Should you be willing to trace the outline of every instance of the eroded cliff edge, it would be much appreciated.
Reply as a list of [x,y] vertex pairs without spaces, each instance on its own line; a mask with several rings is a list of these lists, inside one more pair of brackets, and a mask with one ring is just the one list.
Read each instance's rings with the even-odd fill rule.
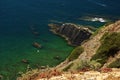
[[[73,80],[73,76],[76,80],[84,79],[82,80],[90,79],[103,80],[103,79],[108,80],[120,80],[120,75],[118,75],[120,71],[120,21],[118,21],[109,25],[106,25],[97,30],[90,38],[90,39],[85,42],[79,46],[76,47],[71,53],[66,60],[57,66],[53,68],[43,70],[40,69],[29,71],[25,74],[22,75],[22,77],[19,77],[18,80],[31,80],[29,79],[36,80],[44,80],[42,79],[54,80],[63,79],[63,78],[66,80]],[[58,72],[61,71],[63,72]],[[68,73],[63,73],[66,72]],[[115,73],[114,71],[115,69]]]
[[78,25],[77,25],[70,23],[66,23],[61,25],[55,24],[51,24],[47,25],[50,26],[50,31],[52,31],[52,32],[65,38],[68,42],[68,44],[75,46],[81,45],[81,43],[85,40],[89,39],[93,32],[88,28]]
[[112,24],[103,26],[103,27],[96,31],[90,39],[82,44],[82,45],[77,47],[72,51],[70,55],[66,60],[56,67],[58,69],[67,71],[70,70],[79,70],[87,68],[91,69],[95,69],[106,68],[106,67],[111,68],[120,68],[120,62],[119,64],[120,60],[120,21],[118,21]]

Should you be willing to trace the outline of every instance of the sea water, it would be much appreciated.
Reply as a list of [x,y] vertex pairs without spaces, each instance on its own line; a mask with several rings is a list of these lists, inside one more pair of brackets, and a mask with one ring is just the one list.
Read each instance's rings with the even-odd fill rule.
[[[33,69],[38,67],[39,66],[45,66],[47,65],[51,67],[57,65],[61,62],[65,60],[73,49],[74,47],[68,45],[66,41],[62,38],[56,35],[49,31],[49,27],[47,25],[53,21],[66,23],[65,22],[94,26],[97,27],[104,25],[105,23],[80,20],[79,19],[80,17],[92,15],[92,16],[96,15],[101,17],[102,16],[109,17],[109,19],[114,20],[119,19],[120,15],[120,9],[119,0],[110,1],[102,0],[0,0],[0,75],[2,75],[4,80],[15,80],[15,79],[19,74],[17,73],[21,72],[25,72],[27,70],[27,66],[28,66]],[[31,31],[31,26],[34,26],[37,30],[39,32],[39,36],[35,36]],[[39,42],[42,47],[41,49],[37,49],[31,45],[35,42]],[[55,56],[59,56],[61,60],[58,60],[54,59]],[[26,63],[28,64],[22,62],[23,59],[28,61],[30,63]]]

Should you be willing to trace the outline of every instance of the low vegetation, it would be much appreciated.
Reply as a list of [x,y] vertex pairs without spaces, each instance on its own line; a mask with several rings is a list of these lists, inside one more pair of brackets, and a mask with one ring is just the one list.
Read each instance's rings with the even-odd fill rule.
[[91,60],[95,60],[98,59],[98,62],[102,64],[104,64],[108,58],[108,57],[113,56],[120,50],[120,33],[112,32],[114,33],[108,33],[104,34],[102,38],[101,39],[101,45],[94,56],[93,56]]
[[84,51],[83,47],[79,46],[77,47],[73,50],[68,58],[69,61],[72,61],[78,58],[80,54]]
[[120,68],[120,58],[117,59],[117,60],[111,63],[108,67],[111,68],[115,68],[113,67],[117,68]]
[[63,71],[68,71],[73,65],[73,63],[70,64],[63,69]]
[[62,72],[54,68],[47,68],[45,69],[34,69],[30,71],[28,71],[28,72],[24,74],[25,73],[20,74],[22,75],[18,77],[17,80],[37,80],[43,78],[47,78],[47,80],[50,80],[48,79],[54,76],[58,76],[62,74]]
[[101,64],[94,60],[92,61],[87,60],[89,61],[85,60],[83,61],[82,59],[79,63],[78,65],[77,63],[77,70],[82,70],[82,71],[86,70],[84,71],[89,70],[98,70],[100,68]]
[[80,61],[79,62],[76,66],[76,70],[78,70],[81,71],[79,70],[86,71],[90,69],[90,67],[89,62],[85,60],[85,61],[82,60]]
[[63,71],[67,71],[71,70],[82,71],[94,70],[98,70],[101,66],[102,65],[98,62],[94,60],[93,61],[85,60],[82,60],[78,61],[76,63],[72,63],[67,66],[63,69]]

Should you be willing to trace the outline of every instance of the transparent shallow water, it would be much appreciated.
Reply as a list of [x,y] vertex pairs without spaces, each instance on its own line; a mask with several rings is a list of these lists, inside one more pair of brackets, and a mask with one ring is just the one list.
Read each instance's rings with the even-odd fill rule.
[[[0,0],[0,74],[4,76],[4,80],[14,80],[17,75],[18,71],[26,71],[28,64],[25,64],[20,61],[23,59],[27,59],[30,63],[29,62],[30,67],[34,68],[38,68],[37,67],[36,65],[43,66],[47,65],[52,66],[54,66],[58,64],[66,58],[74,48],[68,45],[67,45],[66,41],[60,37],[53,34],[49,31],[49,27],[46,25],[51,22],[49,21],[51,20],[55,20],[65,22],[69,22],[86,25],[91,25],[97,27],[104,25],[106,23],[94,22],[84,21],[77,19],[83,16],[90,15],[110,16],[111,19],[115,17],[119,18],[120,11],[119,10],[119,3],[118,5],[119,0],[116,0],[116,2],[101,0],[84,0],[80,1],[58,0],[49,0],[51,1],[45,0],[17,0]],[[37,28],[37,30],[40,34],[37,38],[31,33],[30,26],[33,25]],[[37,49],[32,46],[32,43],[36,41],[40,43],[43,47],[37,53]],[[56,59],[52,58],[56,56],[60,56],[62,60],[54,60]]]

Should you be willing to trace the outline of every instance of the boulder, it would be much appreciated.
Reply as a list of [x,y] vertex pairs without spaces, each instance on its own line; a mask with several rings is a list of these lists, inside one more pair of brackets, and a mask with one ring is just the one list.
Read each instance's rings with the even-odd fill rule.
[[0,80],[4,79],[3,78],[2,74],[1,76],[0,74]]
[[35,26],[31,25],[33,26],[30,26],[30,29],[33,35],[35,36],[39,36],[39,34],[40,34],[38,30]]
[[34,47],[39,49],[42,48],[41,44],[37,43],[39,42],[35,42],[31,45]]
[[38,31],[33,31],[32,34],[36,35],[34,36],[39,36],[39,32]]
[[22,63],[29,64],[29,61],[25,59],[22,59],[21,61]]
[[40,66],[40,69],[46,69],[46,66]]

